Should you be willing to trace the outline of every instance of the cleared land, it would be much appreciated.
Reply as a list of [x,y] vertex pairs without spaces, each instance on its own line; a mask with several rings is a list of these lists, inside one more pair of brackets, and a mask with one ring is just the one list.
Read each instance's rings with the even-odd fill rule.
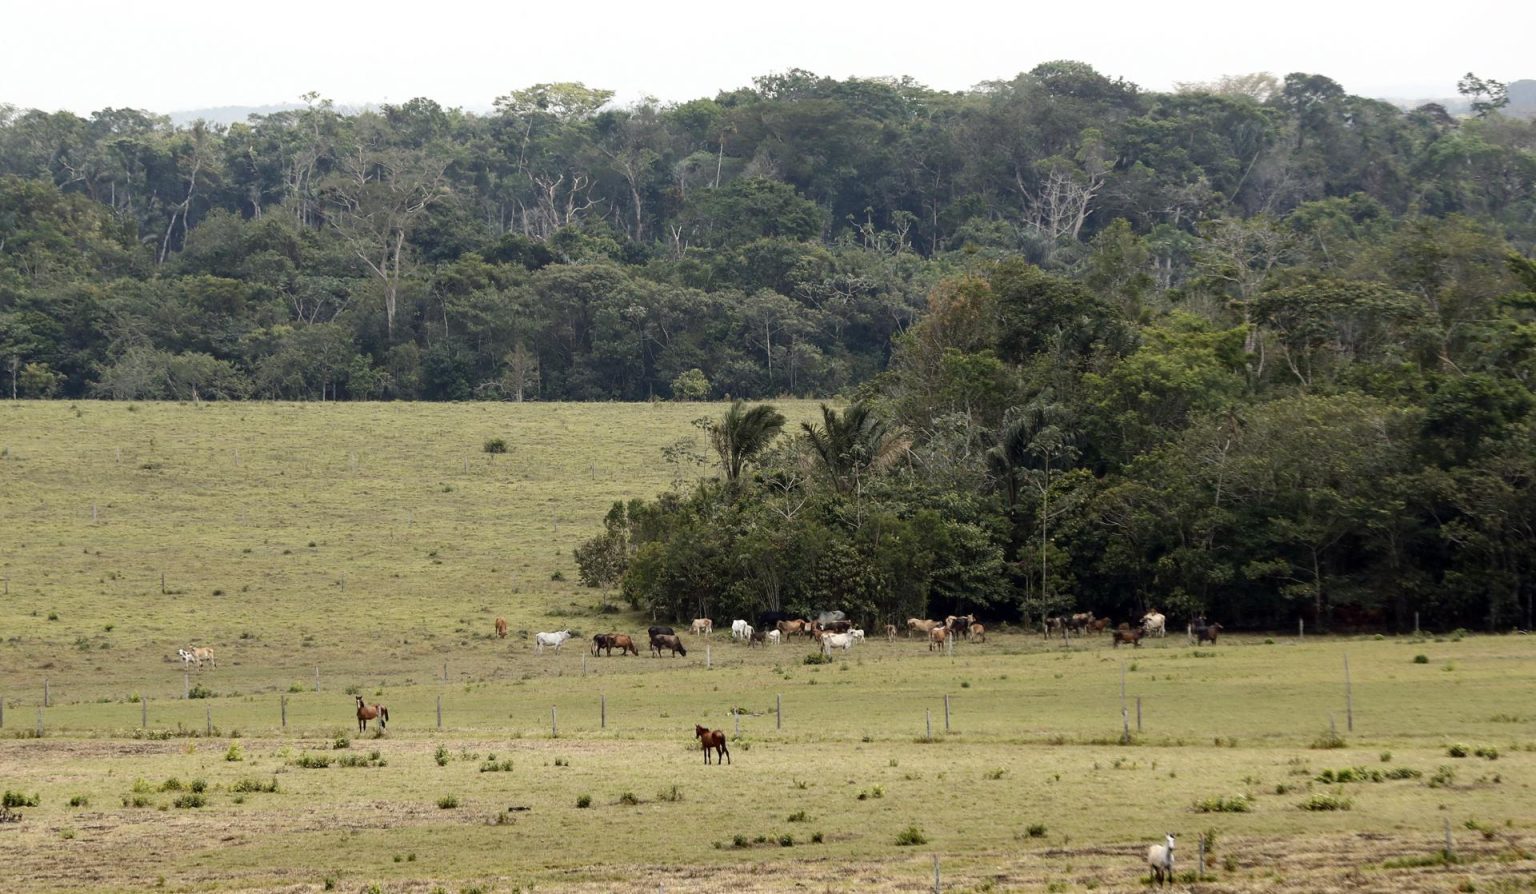
[[[695,432],[687,423],[716,406],[122,405],[0,404],[0,574],[10,591],[0,602],[0,788],[38,802],[0,830],[9,887],[35,890],[271,890],[657,890],[932,890],[932,855],[941,854],[944,890],[1138,890],[1146,874],[1138,856],[1167,829],[1180,835],[1181,888],[1211,891],[1533,890],[1536,642],[1527,637],[1315,638],[1240,636],[1195,649],[1175,635],[1134,650],[1087,638],[1066,649],[1019,632],[936,656],[918,641],[870,642],[826,665],[805,665],[806,643],[751,651],[718,632],[710,646],[691,636],[688,658],[591,658],[574,639],[560,654],[534,655],[528,630],[640,631],[645,619],[597,613],[598,593],[576,587],[570,549],[596,529],[611,500],[655,494],[672,480],[658,448]],[[355,735],[351,691],[389,706],[393,722],[384,737]],[[707,768],[690,734],[696,722],[730,733],[733,764]],[[176,647],[212,645],[220,666],[183,674]],[[1215,832],[1214,853],[1200,881],[1192,877],[1198,835]],[[1348,732],[1342,662],[1349,655],[1356,730]],[[1122,746],[1121,673],[1133,743]],[[1458,862],[1437,860],[1449,823]],[[506,438],[508,455],[481,453],[490,437]],[[496,615],[510,619],[512,637],[490,636]],[[1242,798],[1247,812],[1201,812]],[[1343,745],[1323,749],[1331,716]],[[790,404],[791,419],[808,418],[814,404]],[[1304,810],[1330,797],[1348,810]],[[925,843],[896,843],[913,826]]]

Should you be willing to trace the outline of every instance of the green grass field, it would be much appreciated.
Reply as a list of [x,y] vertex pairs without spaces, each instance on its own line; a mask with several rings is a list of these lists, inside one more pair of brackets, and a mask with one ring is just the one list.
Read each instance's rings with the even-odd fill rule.
[[[0,403],[0,574],[9,592],[0,599],[0,784],[22,819],[0,823],[0,862],[11,890],[492,891],[920,891],[933,889],[933,855],[940,855],[943,891],[1133,891],[1145,886],[1145,846],[1177,832],[1181,889],[1207,891],[1535,891],[1536,641],[1518,636],[1330,637],[1248,634],[1193,648],[1177,633],[1134,650],[1092,638],[1065,647],[1016,630],[936,655],[918,640],[870,641],[824,665],[805,665],[806,642],[762,649],[690,637],[687,658],[593,658],[579,639],[558,653],[534,654],[530,630],[642,631],[647,619],[598,613],[599,593],[578,587],[570,549],[597,530],[610,501],[660,492],[673,477],[658,448],[696,433],[688,421],[722,409],[712,405],[204,405]],[[701,722],[730,734],[733,763],[706,767],[691,733]],[[352,693],[390,706],[388,733],[357,735]],[[192,644],[214,647],[219,667],[184,672],[175,649]],[[1196,881],[1196,840],[1215,836],[1209,863]],[[1351,669],[1354,731],[1347,729],[1344,657]],[[502,436],[511,452],[491,457],[480,445]],[[512,623],[506,641],[490,635],[498,614]],[[815,404],[780,405],[796,421]],[[1440,858],[1449,825],[1455,859]]]

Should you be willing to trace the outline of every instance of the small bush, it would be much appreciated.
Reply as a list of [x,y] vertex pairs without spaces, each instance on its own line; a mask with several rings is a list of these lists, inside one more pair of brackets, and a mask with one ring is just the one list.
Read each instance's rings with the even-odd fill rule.
[[794,847],[795,841],[792,835],[786,833],[779,837],[778,842],[781,847]]
[[659,801],[675,803],[683,801],[684,797],[678,786],[673,785],[658,792],[657,797]]
[[310,753],[306,752],[301,754],[297,759],[292,762],[295,766],[308,769],[319,769],[329,767],[331,763],[331,756],[321,753]]
[[158,787],[160,792],[176,792],[181,791],[185,788],[183,784],[177,777],[170,777]]
[[342,750],[350,747],[351,741],[346,735],[338,735],[333,743],[333,750]]
[[504,454],[508,452],[508,446],[506,440],[500,437],[487,439],[483,445],[483,452],[490,454]]
[[195,779],[188,786],[189,790],[194,793],[204,793],[207,789],[207,784],[205,780],[199,779]]
[[1311,811],[1346,811],[1351,809],[1352,803],[1350,799],[1337,795],[1325,793],[1315,793],[1299,804],[1300,809]]
[[90,802],[87,796],[81,795],[74,795],[68,803],[70,807],[88,807]]
[[228,762],[240,762],[244,760],[243,753],[239,743],[231,743],[225,754],[224,759]]
[[1432,788],[1447,787],[1454,783],[1456,773],[1453,767],[1446,765],[1441,765],[1437,770],[1427,781],[1427,785]]
[[808,815],[806,811],[801,810],[786,817],[788,822],[808,822]]
[[1048,829],[1044,824],[1037,823],[1026,826],[1026,834],[1031,838],[1040,838],[1044,837]]
[[200,808],[206,806],[207,802],[203,795],[198,793],[189,793],[178,796],[173,803],[176,808],[186,809],[191,808]]
[[921,829],[914,825],[912,825],[897,834],[895,841],[897,846],[919,846],[927,843],[928,839]]
[[632,792],[626,791],[619,796],[617,802],[622,805],[635,806],[640,803],[640,799]]
[[199,683],[192,686],[187,693],[187,697],[191,699],[204,699],[216,697],[215,692]]
[[583,794],[578,797],[576,801],[576,807],[578,808],[585,809],[591,807],[592,799],[589,794]]
[[1195,801],[1192,808],[1197,812],[1206,813],[1244,813],[1252,811],[1252,800],[1245,795],[1239,795],[1231,797],[1216,796]]
[[0,797],[0,807],[8,808],[25,807],[35,807],[40,805],[40,794],[34,794],[29,797],[23,792],[14,792],[7,789]]
[[1428,664],[1429,662],[1427,655],[1421,654],[1416,654],[1412,660],[1416,664]]
[[439,809],[454,809],[459,807],[459,801],[455,795],[450,794],[440,797],[436,803]]
[[1334,731],[1330,730],[1313,740],[1310,747],[1314,749],[1336,749],[1345,747],[1345,740]]
[[439,767],[444,767],[448,764],[450,755],[448,751],[444,745],[439,744],[434,754],[434,760]]
[[268,781],[252,778],[240,779],[231,785],[230,791],[236,793],[276,793],[278,789],[278,782],[275,777]]
[[732,842],[732,846],[736,848],[746,848],[750,846],[750,842],[747,836],[742,834],[737,834],[733,836]]
[[1447,753],[1450,757],[1457,758],[1464,758],[1471,752],[1471,748],[1464,744],[1456,743],[1447,747]]
[[806,655],[801,662],[805,665],[817,665],[830,664],[835,661],[830,655],[818,652]]
[[511,772],[513,769],[513,762],[510,758],[501,761],[489,760],[481,764],[480,768],[480,772]]
[[1499,756],[1499,752],[1497,748],[1490,746],[1480,746],[1473,751],[1474,755],[1485,758],[1489,760],[1496,760]]
[[550,579],[557,582],[566,580],[562,570],[556,570],[551,575]]

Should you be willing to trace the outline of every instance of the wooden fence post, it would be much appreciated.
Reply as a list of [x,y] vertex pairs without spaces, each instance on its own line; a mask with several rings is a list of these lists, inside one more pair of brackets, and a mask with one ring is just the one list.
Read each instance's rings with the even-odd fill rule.
[[1352,689],[1350,671],[1347,653],[1343,656],[1346,691],[1346,708],[1347,730],[1353,732]]
[[184,671],[184,700],[190,700],[190,681],[189,672]]
[[1298,640],[1300,641],[1304,640],[1304,619],[1298,619]]
[[315,680],[314,691],[319,692],[321,687],[320,684],[320,669],[317,665],[315,669]]
[[50,707],[51,705],[49,680],[45,676],[44,685],[44,692],[43,707]]
[[1137,695],[1136,702],[1137,730],[1139,734],[1142,730],[1142,698]]
[[141,728],[147,729],[147,697],[141,697]]
[[943,698],[944,704],[944,724],[945,732],[948,733],[951,731],[950,716],[950,697],[946,693]]
[[712,669],[712,664],[711,647],[706,643],[706,669]]
[[933,890],[934,894],[942,894],[940,868],[940,859],[938,855],[934,853],[933,858],[933,869],[934,877]]
[[442,697],[440,693],[436,699],[436,720],[438,729],[442,729]]
[[558,737],[558,731],[557,710],[556,706],[551,705],[552,737]]
[[205,733],[211,736],[212,731],[211,716],[211,706],[205,706]]
[[40,706],[37,710],[36,729],[36,734],[39,738],[43,736],[44,732],[44,714],[43,710]]
[[4,724],[4,699],[3,694],[0,694],[0,728],[3,728]]
[[280,705],[281,725],[285,730],[287,725],[286,695],[280,695]]
[[1453,841],[1450,823],[1448,817],[1444,821],[1444,854],[1449,859],[1454,857],[1454,850]]
[[925,709],[926,738],[931,742],[932,739],[931,709]]
[[782,694],[776,694],[776,730],[782,730]]
[[1206,838],[1203,833],[1198,836],[1198,860],[1196,870],[1196,876],[1197,880],[1203,877],[1205,866]]
[[605,729],[606,727],[606,701],[605,694],[600,693],[600,728]]

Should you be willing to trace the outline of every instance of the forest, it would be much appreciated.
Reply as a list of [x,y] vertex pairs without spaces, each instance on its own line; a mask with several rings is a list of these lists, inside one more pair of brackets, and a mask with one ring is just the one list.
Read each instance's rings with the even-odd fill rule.
[[[1411,629],[1412,623],[1531,627],[1536,547],[1532,394],[1536,352],[1536,123],[1505,114],[1506,86],[1468,74],[1457,87],[1470,104],[1467,116],[1353,96],[1323,74],[1229,76],[1160,93],[1066,60],[960,92],[933,91],[909,80],[829,79],[793,69],[710,99],[614,107],[610,91],[563,83],[511,91],[480,115],[421,99],[345,114],[313,94],[302,108],[217,127],[117,108],[81,116],[0,106],[0,357],[12,398],[376,400],[685,400],[844,396],[817,424],[786,432],[773,410],[742,404],[667,451],[679,478],[671,493],[618,507],[581,557],[584,577],[656,612],[739,611],[828,600],[883,618],[965,608],[1015,618],[1075,605],[1124,616],[1146,605],[1253,626],[1293,619]],[[713,454],[719,474],[696,484]]]

